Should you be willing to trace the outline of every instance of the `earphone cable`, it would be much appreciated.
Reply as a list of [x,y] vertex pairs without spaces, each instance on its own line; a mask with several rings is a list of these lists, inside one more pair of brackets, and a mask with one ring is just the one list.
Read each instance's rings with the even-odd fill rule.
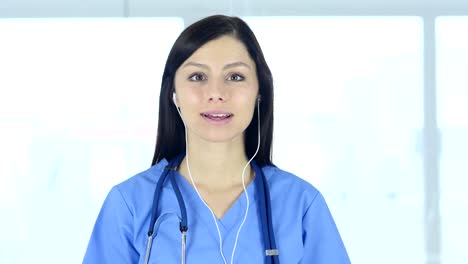
[[[223,249],[222,236],[217,222],[218,222],[214,213],[207,203],[204,200],[200,194],[192,176],[189,163],[188,140],[187,126],[178,107],[176,104],[176,108],[179,114],[184,125],[185,131],[186,153],[186,163],[190,179],[195,190],[197,194],[202,202],[208,209],[211,213],[212,217],[217,229],[219,241],[219,250],[225,264],[227,264],[227,262],[222,249]],[[260,145],[260,116],[259,101],[257,101],[258,130],[258,139],[256,152],[254,154],[246,164],[243,169],[242,176],[242,180],[243,188],[246,199],[246,209],[244,217],[242,222],[237,232],[230,263],[233,263],[234,256],[237,246],[239,235],[242,228],[246,220],[248,214],[250,203],[249,197],[246,189],[245,182],[245,171],[248,166],[258,153]]]
[[[245,213],[244,218],[240,226],[236,235],[236,238],[232,253],[231,260],[231,264],[233,263],[234,255],[234,254],[236,250],[238,239],[240,232],[246,220],[248,214],[250,203],[248,194],[246,190],[244,172],[245,174],[245,170],[247,167],[256,156],[259,150],[260,146],[260,116],[259,101],[257,101],[257,106],[258,126],[258,137],[257,148],[254,154],[245,166],[242,175],[242,181],[247,204]],[[256,177],[261,177],[258,175],[256,175]]]
[[189,164],[189,160],[188,143],[187,127],[180,111],[178,107],[176,105],[176,108],[179,114],[184,125],[185,131],[186,151],[186,163],[189,174],[190,179],[198,196],[202,202],[210,212],[211,214],[217,229],[219,241],[219,250],[224,262],[224,264],[228,264],[222,250],[222,238],[216,217],[213,212],[209,206],[204,200],[200,194],[192,176]]

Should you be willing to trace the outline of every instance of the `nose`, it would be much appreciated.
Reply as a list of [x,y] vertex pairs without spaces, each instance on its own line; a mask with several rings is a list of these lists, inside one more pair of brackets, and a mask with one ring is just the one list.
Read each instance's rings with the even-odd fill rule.
[[219,96],[215,97],[211,97],[209,98],[209,102],[214,102],[218,101],[221,102],[225,101],[223,97]]
[[225,86],[225,85],[224,81],[212,81],[209,86],[208,89],[208,101],[212,103],[220,102],[224,102],[229,99],[228,98],[228,92]]

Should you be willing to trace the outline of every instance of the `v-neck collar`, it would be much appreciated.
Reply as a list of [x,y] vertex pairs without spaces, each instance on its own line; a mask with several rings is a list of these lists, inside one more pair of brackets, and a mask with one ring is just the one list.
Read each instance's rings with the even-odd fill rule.
[[[218,239],[218,235],[213,218],[212,214],[201,200],[193,186],[177,171],[175,174],[177,183],[179,186],[186,202],[186,206],[188,210],[192,211],[191,216],[194,217],[200,217],[207,228],[217,241]],[[238,227],[242,221],[244,217],[247,204],[244,192],[235,200],[235,201],[232,205],[226,212],[221,219],[215,217],[222,236],[224,241],[233,231],[237,232]],[[259,184],[259,177],[255,175],[254,179],[246,188],[250,203],[248,214],[256,213],[251,210],[256,210],[257,194],[256,189],[256,185]],[[189,218],[189,223],[192,222]]]

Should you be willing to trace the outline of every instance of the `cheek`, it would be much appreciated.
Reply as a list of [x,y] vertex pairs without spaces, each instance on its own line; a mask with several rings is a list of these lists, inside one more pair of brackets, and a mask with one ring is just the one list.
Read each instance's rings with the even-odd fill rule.
[[181,99],[181,106],[187,110],[187,112],[189,112],[194,113],[198,111],[197,107],[200,105],[202,100],[200,95],[196,93],[190,92],[187,90],[186,92],[185,90]]
[[201,95],[198,91],[200,90],[199,87],[194,87],[194,85],[192,85],[182,82],[175,82],[175,88],[177,96],[179,106],[182,108],[189,109],[198,104],[201,102]]
[[243,98],[243,100],[238,102],[238,106],[242,106],[237,110],[242,113],[243,118],[247,119],[249,119],[244,121],[249,122],[252,117],[257,106],[256,104],[256,100],[253,100],[251,96],[247,96],[249,97]]

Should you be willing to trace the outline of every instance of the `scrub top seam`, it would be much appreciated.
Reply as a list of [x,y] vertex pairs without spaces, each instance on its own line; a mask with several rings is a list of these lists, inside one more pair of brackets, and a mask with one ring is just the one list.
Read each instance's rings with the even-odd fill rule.
[[305,210],[303,215],[302,217],[304,220],[304,218],[307,214],[309,210],[315,202],[317,199],[317,198],[320,194],[320,193],[317,189],[317,191],[313,198],[312,199],[312,200]]
[[[118,193],[118,194],[122,200],[125,205],[126,208],[134,220],[135,216],[131,209],[130,208],[127,201],[124,196],[121,190],[120,189],[119,185],[116,185],[115,188]],[[139,255],[140,255],[139,251],[136,246],[137,245],[133,244],[134,243],[130,244],[131,249],[133,249],[133,251]],[[133,242],[135,242],[135,235],[134,231],[136,230],[132,230],[133,232]]]
[[128,204],[128,203],[120,189],[121,188],[117,185],[116,184],[115,188],[119,194],[125,205],[127,209],[131,215],[133,218],[134,216],[134,215]]

